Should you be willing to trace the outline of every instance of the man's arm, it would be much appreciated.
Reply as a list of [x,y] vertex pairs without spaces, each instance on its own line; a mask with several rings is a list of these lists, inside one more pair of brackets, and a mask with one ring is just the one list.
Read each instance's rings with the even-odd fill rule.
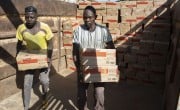
[[79,45],[77,43],[73,43],[73,53],[72,51],[73,56],[73,60],[77,70],[77,72],[80,72],[80,62],[79,49]]
[[106,49],[115,49],[115,47],[113,41],[110,41],[106,43]]
[[21,49],[22,51],[22,41],[18,40],[16,48],[17,52],[16,53],[16,57],[17,55],[18,54]]
[[48,64],[48,68],[50,68],[52,63],[52,59],[53,47],[53,38],[51,38],[51,39],[47,41],[47,46],[48,46],[47,50]]

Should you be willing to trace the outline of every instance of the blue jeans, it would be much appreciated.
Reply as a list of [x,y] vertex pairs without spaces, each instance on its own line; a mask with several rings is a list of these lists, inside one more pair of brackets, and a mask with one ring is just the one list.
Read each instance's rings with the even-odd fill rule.
[[[28,70],[25,72],[24,81],[24,85],[23,92],[24,90],[23,98],[24,106],[24,110],[28,110],[29,108],[30,101],[31,95],[31,90],[33,82],[34,75],[36,71],[37,70]],[[42,88],[43,94],[47,92],[48,92],[49,86],[49,75],[50,69],[45,68],[43,69],[38,70],[40,71],[39,78],[41,85],[42,83]]]

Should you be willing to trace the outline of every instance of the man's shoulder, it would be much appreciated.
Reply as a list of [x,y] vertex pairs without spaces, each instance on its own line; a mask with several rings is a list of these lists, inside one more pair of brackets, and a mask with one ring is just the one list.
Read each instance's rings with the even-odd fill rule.
[[43,27],[49,27],[49,25],[48,24],[43,22],[39,22],[42,28]]
[[96,24],[96,27],[103,29],[107,29],[107,27],[99,24]]
[[17,30],[20,31],[22,31],[26,29],[26,27],[24,23],[19,25]]

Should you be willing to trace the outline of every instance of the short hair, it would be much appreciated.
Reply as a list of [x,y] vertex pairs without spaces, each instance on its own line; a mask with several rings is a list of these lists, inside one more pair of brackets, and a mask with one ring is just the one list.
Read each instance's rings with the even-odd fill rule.
[[28,12],[33,12],[37,13],[37,9],[33,6],[27,6],[25,9],[25,13]]
[[91,10],[94,14],[95,16],[96,14],[96,9],[92,6],[88,5],[90,6],[86,6],[84,10]]

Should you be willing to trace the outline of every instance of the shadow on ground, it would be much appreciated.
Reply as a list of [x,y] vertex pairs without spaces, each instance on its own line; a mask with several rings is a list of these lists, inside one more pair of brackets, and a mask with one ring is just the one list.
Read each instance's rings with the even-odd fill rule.
[[[163,89],[160,89],[151,85],[133,84],[128,84],[128,83],[124,81],[120,81],[120,83],[110,83],[106,84],[105,95],[105,104],[106,110],[157,110],[162,110],[161,108],[162,103]],[[32,110],[78,110],[77,107],[76,97],[77,95],[77,83],[76,77],[77,79],[76,73],[72,73],[67,76],[68,77],[63,77],[62,75],[58,74],[54,74],[51,76],[50,83],[51,81],[50,86],[51,90],[49,95],[48,98],[48,104],[45,109],[41,106],[42,101],[41,99],[34,104],[31,108]],[[93,108],[93,101],[94,103],[93,96],[93,87],[94,86],[90,85],[88,93],[89,97],[88,102],[89,109],[92,110]]]

